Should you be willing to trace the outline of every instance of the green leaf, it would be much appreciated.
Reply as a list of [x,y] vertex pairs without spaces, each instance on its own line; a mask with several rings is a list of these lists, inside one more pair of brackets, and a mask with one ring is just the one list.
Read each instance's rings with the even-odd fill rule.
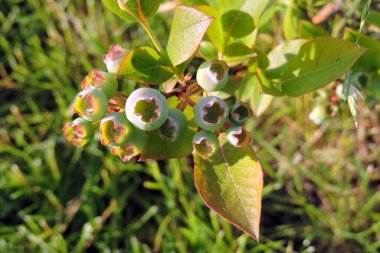
[[267,74],[268,78],[273,78],[277,76],[282,74],[287,63],[298,54],[300,49],[303,44],[307,42],[307,40],[299,39],[295,40],[293,40],[287,41],[281,44],[280,44],[274,48],[268,54],[269,65],[266,71],[266,76]]
[[229,45],[226,49],[223,56],[223,60],[225,60],[229,66],[235,66],[244,62],[252,58],[257,56],[257,53],[252,49],[242,43],[238,42]]
[[368,49],[355,65],[355,66],[363,68],[370,69],[374,71],[376,71],[380,69],[380,42],[378,41],[374,38],[358,33],[358,32],[351,29],[346,29],[344,35],[344,39],[354,42],[358,39],[358,44],[363,47]]
[[206,41],[202,41],[200,45],[199,51],[198,51],[201,56],[207,61],[210,61],[218,59],[218,49],[210,42]]
[[198,127],[196,125],[194,121],[190,121],[192,122],[188,122],[188,126],[185,132],[179,139],[174,142],[170,142],[166,141],[153,132],[149,134],[149,138],[146,147],[142,153],[140,160],[151,159],[162,160],[166,159],[179,158],[185,157],[191,155],[193,147],[192,146],[192,139]]
[[243,79],[242,77],[231,76],[230,75],[227,83],[221,90],[212,92],[209,92],[208,95],[212,96],[216,96],[222,99],[226,99],[230,97],[238,90],[242,83]]
[[[151,17],[155,14],[159,7],[161,2],[161,0],[140,0],[141,2],[141,6],[143,13],[146,18],[150,18]],[[106,7],[118,16],[124,19],[129,20],[135,21],[137,20],[126,12],[120,9],[119,4],[118,6],[117,0],[102,0],[102,1]],[[139,13],[137,0],[130,0],[128,1],[127,2],[127,6],[139,17]]]
[[226,37],[225,41],[229,41],[231,37],[236,38],[244,39],[246,44],[250,46],[254,38],[253,36],[253,32],[258,25],[261,17],[265,10],[270,6],[271,2],[270,0],[254,0],[256,1],[248,0],[216,0],[218,9],[220,14],[224,32]]
[[124,11],[120,9],[119,4],[118,6],[117,0],[102,0],[103,3],[108,9],[121,18],[127,20],[131,20],[131,17],[133,20],[133,17],[132,17]]
[[380,11],[372,11],[372,9],[367,19],[367,22],[375,26],[379,29],[380,29]]
[[157,51],[147,46],[144,46],[139,48],[135,49],[128,53],[128,54],[121,63],[117,73],[117,77],[125,77],[132,80],[145,83],[152,84],[158,84],[163,82],[167,80],[174,74],[166,69],[168,68],[163,64],[163,60]]
[[299,33],[301,38],[310,39],[317,38],[315,37],[329,36],[329,33],[322,27],[314,24],[310,22],[305,20],[301,20],[299,23],[300,28],[300,32]]
[[255,21],[255,25],[258,26],[260,21],[261,17],[266,10],[270,7],[273,1],[271,0],[257,0],[253,1],[247,0],[250,2],[251,12],[253,16]]
[[255,239],[259,241],[259,229],[261,209],[261,202],[263,186],[263,174],[261,165],[254,152],[251,146],[240,148],[236,148],[227,142],[225,132],[219,135],[220,149],[210,158],[205,160],[196,155],[195,159],[195,169],[194,173],[196,185],[201,196],[205,203],[209,207],[222,217],[248,234]]
[[376,74],[372,74],[370,77],[370,80],[368,80],[369,85],[368,90],[370,95],[374,96],[378,100],[380,100],[380,84],[379,86],[380,80],[380,75]]
[[250,34],[254,31],[255,26],[254,22],[253,17],[244,11],[240,10],[232,10],[223,14],[221,18],[223,28],[228,37],[239,38],[241,38]]
[[219,7],[219,11],[223,14],[227,12],[235,10],[240,11],[242,11],[246,13],[253,18],[255,27],[256,26],[258,26],[260,19],[262,15],[271,5],[273,1],[271,0],[217,0]]
[[351,67],[366,50],[359,48],[353,44],[336,38],[321,37],[310,41],[304,44],[301,48],[297,56],[290,60],[285,69],[281,84],[283,92],[290,96],[298,96],[318,89],[337,79],[347,72]]
[[295,39],[298,35],[297,28],[298,30],[298,21],[300,17],[300,12],[299,10],[292,1],[287,7],[286,9],[284,18],[283,23],[283,27],[284,37],[288,40]]
[[260,93],[261,90],[259,80],[257,75],[247,75],[244,79],[239,89],[236,93],[236,96],[242,101],[250,104],[252,110],[256,116],[260,116],[267,110],[271,103],[274,97],[270,95]]
[[329,83],[336,80],[348,71],[351,67],[365,51],[365,49],[360,48],[349,42],[334,38],[321,37],[313,40],[311,40],[302,45],[297,55],[288,61],[284,67],[283,73],[279,76],[277,76],[278,80],[272,80],[270,85],[276,85],[279,87],[283,94],[291,96],[298,96],[306,93],[311,92],[323,87]]
[[179,6],[175,8],[170,35],[167,47],[167,51],[169,58],[171,62],[174,66],[178,65],[184,62],[193,56],[197,50],[202,40],[202,39],[213,19],[205,14],[193,8],[183,6]]
[[208,1],[206,0],[181,0],[181,3],[184,5],[189,6],[193,6],[204,5],[208,4]]
[[201,11],[214,19],[207,31],[207,34],[210,40],[220,52],[223,52],[224,48],[225,39],[223,35],[223,28],[219,13],[218,11],[209,6],[203,5],[196,8],[200,11]]

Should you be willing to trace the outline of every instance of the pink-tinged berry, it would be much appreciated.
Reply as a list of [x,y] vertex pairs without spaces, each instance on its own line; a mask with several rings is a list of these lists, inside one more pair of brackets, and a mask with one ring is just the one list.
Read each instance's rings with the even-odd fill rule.
[[120,158],[123,162],[127,162],[131,160],[133,158],[140,154],[140,153],[135,146],[130,146],[126,145],[128,146],[116,146],[112,147],[111,152],[112,154],[120,157]]
[[201,156],[203,159],[207,159],[211,157],[219,148],[219,142],[217,137],[214,133],[207,131],[203,130],[201,131],[196,133],[193,138],[193,154]]
[[82,147],[84,146],[93,139],[94,135],[94,129],[91,123],[91,122],[88,121],[82,118],[78,118],[73,121],[74,122],[67,122],[63,128],[64,133],[67,140],[77,147]]
[[116,91],[117,91],[118,85],[117,81],[113,75],[109,73],[95,70],[90,72],[82,82],[82,88],[85,89],[90,88],[88,87],[98,88],[103,91],[103,92],[106,96],[108,99],[115,95]]
[[228,105],[221,99],[215,96],[210,96],[202,99],[198,102],[194,108],[195,120],[198,126],[205,130],[213,132],[221,129],[228,119],[229,111]]
[[111,153],[120,157],[120,158],[123,162],[127,162],[138,155],[140,155],[143,151],[144,147],[145,147],[147,142],[147,138],[135,138],[134,140],[128,141],[127,145],[119,146],[113,146],[111,150]]
[[120,65],[123,60],[128,53],[128,50],[127,50],[123,48],[119,45],[112,45],[109,50],[108,54],[104,55],[103,60],[107,67],[107,71],[111,73],[115,73],[117,72]]
[[231,126],[227,131],[227,139],[231,145],[235,146],[236,147],[243,147],[251,144],[251,134],[242,126]]
[[104,145],[108,145],[121,146],[126,145],[132,143],[140,142],[145,145],[147,141],[147,134],[144,132],[135,128],[128,120],[125,115],[125,113],[115,112],[117,113],[112,113],[106,117],[101,121],[99,129],[100,129],[101,143]]
[[234,123],[239,125],[243,125],[251,116],[252,118],[252,112],[250,108],[249,104],[243,103],[238,101],[231,107],[230,112],[230,120]]
[[186,129],[187,125],[187,120],[183,112],[176,108],[170,108],[169,110],[168,117],[164,124],[160,127],[159,132],[162,137],[167,140],[172,142],[177,140],[182,136]]
[[159,128],[164,124],[168,117],[168,104],[166,98],[157,90],[150,88],[141,88],[134,91],[128,98],[125,105],[126,115],[128,119],[133,125],[142,130],[147,131],[151,131]]
[[227,84],[228,80],[228,73],[229,69],[227,65],[224,61],[214,60],[216,61],[205,62],[200,65],[197,72],[196,78],[199,85],[205,90],[210,92],[213,91],[217,91],[221,89]]
[[78,94],[75,100],[75,103],[73,107],[74,113],[78,114],[85,119],[89,121],[95,121],[99,120],[104,117],[108,110],[108,101],[106,95],[99,89],[90,87],[90,88],[84,90]]

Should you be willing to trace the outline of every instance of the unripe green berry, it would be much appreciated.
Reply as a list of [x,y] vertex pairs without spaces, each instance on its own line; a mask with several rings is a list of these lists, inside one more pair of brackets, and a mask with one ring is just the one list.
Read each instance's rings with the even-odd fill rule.
[[236,147],[243,147],[251,144],[251,134],[242,126],[231,126],[227,131],[227,139],[231,145],[235,146]]
[[144,143],[144,146],[147,141],[147,134],[141,130],[137,129],[129,122],[124,113],[116,112],[112,113],[101,121],[99,129],[100,131],[101,143],[104,145],[108,145],[121,146],[126,145],[132,142],[134,143],[139,142]]
[[216,61],[205,62],[200,65],[197,72],[196,78],[199,85],[205,90],[210,92],[212,91],[216,91],[221,89],[227,84],[228,80],[228,70],[229,70],[227,65],[224,61],[214,60]]
[[91,71],[82,82],[82,88],[85,89],[90,88],[88,87],[99,88],[105,94],[108,99],[115,95],[116,91],[117,91],[118,85],[117,81],[113,75],[109,73],[95,70],[96,71]]
[[183,112],[176,108],[169,108],[168,118],[167,119],[164,124],[160,127],[159,132],[162,137],[167,140],[173,142],[175,141],[182,136],[186,129],[187,125],[187,120]]
[[217,97],[213,96],[209,96],[202,99],[198,102],[194,108],[195,120],[198,126],[205,130],[213,132],[221,129],[228,119],[229,111],[228,105],[221,99]]
[[73,107],[74,113],[78,113],[80,116],[89,121],[95,121],[99,120],[104,117],[108,110],[108,101],[106,95],[99,89],[90,87],[84,90],[77,95],[74,106]]
[[125,108],[126,110],[126,115],[128,119],[133,125],[142,130],[147,131],[151,131],[156,129],[160,127],[164,124],[168,117],[168,104],[166,98],[157,90],[150,88],[141,88],[134,91],[127,99]]
[[239,125],[243,125],[252,115],[252,112],[250,107],[249,104],[239,102],[238,100],[231,108],[230,111],[230,120],[234,123]]
[[63,128],[64,133],[67,140],[77,147],[82,147],[92,140],[94,136],[94,128],[90,122],[82,118],[78,118],[73,121],[74,122],[67,122]]
[[123,162],[127,162],[138,155],[143,151],[143,147],[140,145],[127,145],[123,146],[116,146],[112,147],[111,152],[114,155],[116,155],[120,157],[120,158]]
[[209,158],[219,149],[220,145],[217,137],[214,133],[207,131],[203,130],[201,131],[196,133],[193,138],[193,154],[201,156],[204,160]]

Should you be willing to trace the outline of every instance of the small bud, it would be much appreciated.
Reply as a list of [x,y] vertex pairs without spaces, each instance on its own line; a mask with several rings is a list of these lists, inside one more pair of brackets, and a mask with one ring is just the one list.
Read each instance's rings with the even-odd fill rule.
[[219,142],[217,137],[216,134],[204,130],[199,132],[198,132],[194,135],[193,140],[193,154],[201,156],[203,159],[207,159],[211,157],[215,152],[215,151],[219,149]]
[[107,145],[122,146],[130,143],[131,142],[135,143],[140,142],[145,144],[147,140],[147,136],[145,132],[137,129],[128,121],[124,113],[114,112],[116,113],[112,113],[101,121],[99,129],[100,129],[101,142],[103,145]]
[[243,125],[252,115],[252,113],[249,105],[245,103],[240,103],[242,102],[237,101],[232,107],[230,111],[230,120],[234,123],[239,125]]
[[103,60],[107,67],[108,72],[112,73],[116,73],[117,72],[120,65],[123,60],[128,53],[128,50],[127,50],[123,48],[119,45],[112,45],[109,50],[108,54],[104,55]]
[[228,72],[229,70],[227,64],[223,61],[216,60],[214,61],[206,62],[202,63],[198,69],[196,77],[198,84],[205,90],[210,92],[212,91],[216,91],[221,89],[227,84],[228,78]]
[[67,122],[63,128],[64,133],[67,140],[77,147],[81,147],[85,146],[88,142],[92,140],[94,136],[94,129],[91,123],[91,122],[88,121],[82,118],[78,118],[73,121],[74,122]]
[[82,88],[85,89],[90,88],[88,87],[99,88],[105,94],[108,99],[115,95],[116,91],[117,91],[118,85],[117,81],[114,77],[114,76],[106,72],[98,71],[94,70],[96,71],[91,71],[82,82]]
[[169,110],[168,117],[164,124],[160,127],[159,131],[161,136],[165,139],[172,142],[176,141],[176,140],[182,136],[186,129],[187,124],[187,120],[183,112],[178,109],[174,108],[170,108]]
[[74,113],[78,113],[80,116],[89,121],[95,121],[99,120],[107,113],[108,107],[108,101],[104,93],[100,90],[96,88],[90,88],[84,90],[78,94],[75,100],[75,103],[73,107]]
[[228,105],[221,99],[217,97],[213,96],[209,96],[202,99],[197,103],[194,109],[195,120],[199,127],[203,128],[205,130],[214,132],[222,128],[228,119],[229,111]]
[[240,126],[231,126],[227,131],[227,139],[231,144],[232,145],[236,147],[243,147],[248,145],[251,144],[251,135],[244,127]]
[[150,88],[141,88],[136,90],[128,97],[125,108],[126,110],[126,115],[129,121],[138,128],[145,131],[151,131],[160,127],[164,124],[168,117],[168,104],[166,98],[158,91],[154,89]]

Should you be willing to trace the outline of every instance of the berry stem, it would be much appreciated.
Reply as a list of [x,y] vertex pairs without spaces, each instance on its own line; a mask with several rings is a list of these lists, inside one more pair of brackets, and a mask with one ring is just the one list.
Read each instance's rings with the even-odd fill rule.
[[161,56],[165,55],[165,51],[162,46],[153,32],[149,23],[148,20],[143,21],[143,20],[139,18],[138,20],[139,22],[145,30],[153,43],[157,50],[160,54]]
[[[139,20],[140,23],[143,27],[147,33],[160,55],[163,56],[167,53],[165,51],[163,48],[157,38],[153,32],[149,23],[147,19],[146,22]],[[179,81],[183,82],[185,81],[184,78],[177,68],[174,66],[171,67],[171,69],[174,73],[176,77]]]
[[180,98],[182,99],[188,104],[192,107],[193,107],[197,104],[189,98],[190,97],[184,96]]
[[[118,2],[120,9],[125,11],[137,20],[141,25],[147,33],[151,40],[154,45],[161,56],[165,56],[166,53],[164,49],[156,36],[153,31],[150,25],[148,20],[145,17],[142,11],[141,4],[140,0],[137,0],[140,15],[136,15],[133,11],[131,11],[128,7],[122,0],[118,0]],[[172,66],[171,68],[176,77],[179,81],[184,82],[185,80],[181,73],[179,71],[175,66]]]
[[118,97],[125,98],[125,99],[128,98],[128,95],[125,94],[121,92],[117,91],[116,94]]
[[99,127],[101,120],[93,122],[92,121],[92,125],[95,127]]

